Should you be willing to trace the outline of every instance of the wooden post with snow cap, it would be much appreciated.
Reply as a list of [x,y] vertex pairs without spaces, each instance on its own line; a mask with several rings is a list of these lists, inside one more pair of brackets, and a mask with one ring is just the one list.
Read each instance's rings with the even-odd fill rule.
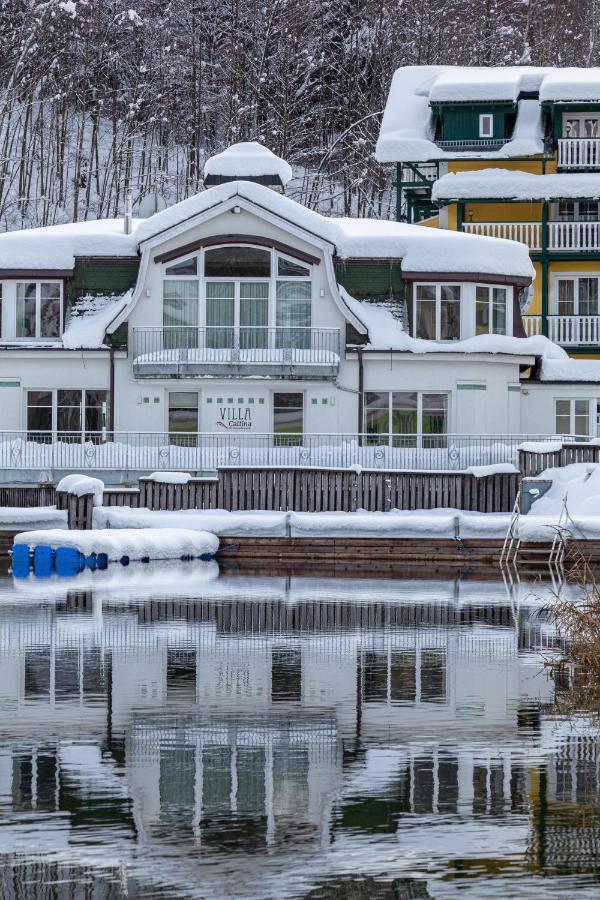
[[56,489],[57,509],[67,510],[67,525],[70,530],[87,530],[93,528],[93,510],[96,498],[102,503],[104,485],[102,481],[88,476],[74,474],[67,476],[60,481]]

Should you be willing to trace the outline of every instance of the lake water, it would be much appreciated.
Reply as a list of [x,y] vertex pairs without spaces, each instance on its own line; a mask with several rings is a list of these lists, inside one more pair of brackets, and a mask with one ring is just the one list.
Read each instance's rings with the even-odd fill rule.
[[4,900],[116,900],[122,898],[346,898],[356,900],[443,897],[597,897],[600,892],[600,731],[582,715],[565,720],[556,713],[557,685],[542,662],[558,653],[558,641],[541,607],[548,597],[543,587],[465,580],[413,581],[243,577],[219,573],[215,563],[116,569],[67,581],[0,578],[0,897]]

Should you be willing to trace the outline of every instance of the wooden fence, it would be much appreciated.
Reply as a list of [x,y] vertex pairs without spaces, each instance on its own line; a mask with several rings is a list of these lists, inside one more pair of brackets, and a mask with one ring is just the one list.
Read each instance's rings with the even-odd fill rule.
[[562,467],[575,463],[600,463],[600,445],[588,442],[582,443],[571,442],[563,444],[561,448],[549,451],[529,451],[519,450],[519,459],[518,466],[523,477],[534,477],[542,473],[545,469]]

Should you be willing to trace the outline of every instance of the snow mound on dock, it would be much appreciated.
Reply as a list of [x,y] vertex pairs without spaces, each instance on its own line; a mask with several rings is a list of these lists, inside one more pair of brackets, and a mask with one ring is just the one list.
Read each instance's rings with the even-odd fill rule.
[[103,497],[105,486],[102,480],[85,475],[75,473],[63,477],[59,482],[56,488],[56,492],[63,493],[73,494],[80,497],[90,494],[94,495],[93,506],[101,506],[103,502]]
[[109,529],[73,530],[64,531],[56,529],[21,532],[15,536],[14,545],[41,546],[50,546],[53,550],[62,547],[74,549],[85,555],[105,553],[110,561],[117,561],[126,556],[132,561],[147,558],[152,560],[173,559],[214,555],[219,548],[219,539],[213,534],[205,531],[176,528],[171,529],[153,528],[134,529],[122,528]]

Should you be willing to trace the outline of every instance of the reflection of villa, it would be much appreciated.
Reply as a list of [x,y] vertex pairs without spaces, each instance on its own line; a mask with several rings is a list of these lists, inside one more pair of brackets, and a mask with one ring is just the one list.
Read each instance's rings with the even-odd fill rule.
[[[0,795],[4,848],[24,849],[13,817],[34,809],[43,823],[44,812],[70,811],[51,832],[40,833],[41,853],[58,854],[78,841],[77,822],[94,823],[126,860],[151,852],[153,877],[180,884],[182,893],[198,877],[203,847],[236,854],[236,875],[247,883],[247,896],[266,896],[254,850],[269,848],[279,861],[270,890],[287,891],[283,878],[296,878],[309,887],[320,874],[319,848],[327,848],[327,872],[347,871],[347,854],[364,851],[364,839],[377,840],[381,854],[361,860],[361,872],[403,871],[404,850],[420,859],[432,856],[428,843],[435,834],[440,862],[460,857],[465,865],[485,866],[511,844],[519,848],[514,866],[543,865],[558,832],[540,826],[548,806],[564,810],[589,798],[590,777],[599,791],[598,746],[588,736],[585,753],[553,740],[553,724],[536,711],[553,700],[554,686],[529,650],[543,629],[543,620],[525,607],[518,612],[498,586],[469,583],[426,585],[413,597],[410,583],[384,582],[356,585],[349,583],[345,597],[339,585],[302,579],[226,579],[207,583],[201,597],[112,604],[99,593],[64,593],[54,605],[0,606]],[[206,889],[218,894],[232,870],[213,856]],[[199,853],[171,865],[168,852],[174,841],[197,843]],[[560,833],[566,862],[573,834],[568,827]]]

